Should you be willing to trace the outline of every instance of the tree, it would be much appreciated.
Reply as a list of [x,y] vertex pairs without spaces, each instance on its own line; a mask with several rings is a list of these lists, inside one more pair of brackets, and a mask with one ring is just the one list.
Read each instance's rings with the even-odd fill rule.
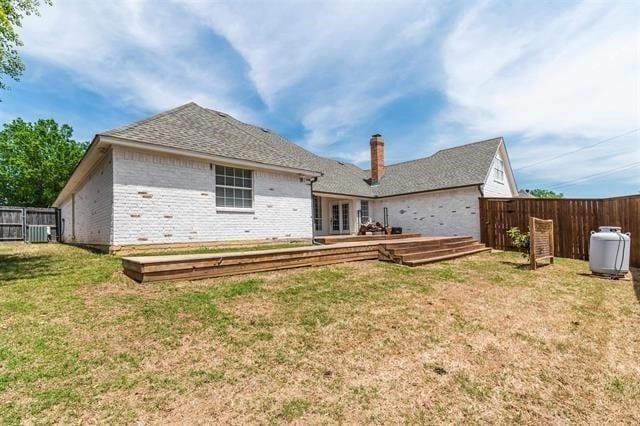
[[53,202],[85,152],[88,144],[71,140],[73,129],[68,125],[59,126],[53,119],[39,120],[34,123],[26,122],[19,118],[9,124],[5,124],[0,132],[0,205],[47,207]]
[[17,32],[17,28],[21,27],[22,19],[26,16],[38,13],[41,3],[51,5],[53,0],[0,0],[0,89],[6,89],[7,86],[2,77],[6,75],[17,81],[24,71],[25,67],[18,53],[17,48],[23,45]]
[[564,198],[564,197],[563,193],[557,193],[553,191],[545,189],[535,189],[531,190],[527,190],[527,192],[538,198],[551,198],[555,199]]

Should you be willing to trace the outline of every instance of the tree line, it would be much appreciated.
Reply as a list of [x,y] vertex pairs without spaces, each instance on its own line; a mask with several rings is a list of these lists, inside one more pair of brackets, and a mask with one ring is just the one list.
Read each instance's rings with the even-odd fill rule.
[[51,205],[83,156],[89,143],[76,141],[72,138],[73,128],[67,124],[59,125],[52,119],[41,119],[31,123],[18,118],[4,125],[0,133],[0,205],[39,207],[46,207]]

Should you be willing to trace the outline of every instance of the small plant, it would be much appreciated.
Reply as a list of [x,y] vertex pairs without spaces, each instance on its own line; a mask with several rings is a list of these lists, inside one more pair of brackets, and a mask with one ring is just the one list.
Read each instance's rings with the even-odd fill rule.
[[511,227],[507,232],[511,242],[511,246],[517,249],[522,252],[524,256],[528,255],[530,244],[530,232],[521,232],[518,227]]

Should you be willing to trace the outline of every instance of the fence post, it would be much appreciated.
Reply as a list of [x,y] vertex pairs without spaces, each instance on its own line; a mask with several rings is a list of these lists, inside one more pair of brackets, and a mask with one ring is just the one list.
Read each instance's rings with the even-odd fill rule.
[[487,240],[486,217],[486,201],[483,197],[479,197],[479,211],[480,233],[480,238],[481,242],[488,245]]
[[22,208],[22,233],[23,241],[26,242],[27,242],[27,225],[26,214],[27,210],[26,208]]
[[62,228],[61,219],[61,210],[57,208],[55,210],[55,216],[56,236],[56,242],[60,243],[62,242],[61,235]]
[[535,270],[537,266],[536,261],[536,255],[535,240],[536,242],[535,233],[535,221],[533,216],[529,216],[529,229],[530,251],[529,255],[530,261],[530,266],[532,270]]

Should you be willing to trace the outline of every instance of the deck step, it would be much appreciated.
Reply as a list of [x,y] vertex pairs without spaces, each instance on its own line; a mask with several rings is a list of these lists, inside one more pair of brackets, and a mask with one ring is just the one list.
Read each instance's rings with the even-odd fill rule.
[[445,244],[434,246],[414,246],[401,249],[389,250],[392,255],[404,258],[408,256],[408,258],[416,254],[439,252],[444,252],[447,250],[451,250],[456,251],[462,249],[468,249],[477,248],[484,245],[476,241],[471,240],[453,244]]
[[391,247],[387,246],[386,249],[388,252],[394,255],[401,255],[419,251],[436,250],[444,247],[441,243],[437,242],[427,242],[429,243],[419,244],[403,245],[395,247]]
[[410,253],[399,256],[403,263],[410,261],[422,259],[424,258],[435,257],[452,253],[454,253],[454,249],[440,248],[440,249],[420,251]]
[[444,244],[466,244],[476,242],[470,237],[456,237],[440,240],[416,241],[413,242],[400,243],[385,245],[385,249],[390,253],[395,254],[407,253],[416,249],[431,249],[444,247]]
[[447,254],[461,252],[483,248],[486,246],[480,243],[472,243],[461,247],[452,248],[450,247],[444,247],[437,249],[433,250],[429,250],[417,251],[405,254],[398,256],[404,261],[410,261],[424,259],[432,257],[436,257]]
[[467,240],[459,241],[447,242],[449,241],[443,241],[443,244],[445,247],[454,248],[464,247],[470,244],[478,243],[476,242],[478,241],[471,239]]
[[486,246],[469,250],[462,250],[452,253],[439,256],[431,257],[415,260],[408,260],[402,264],[413,267],[422,265],[456,258],[475,254],[484,252],[492,250]]

